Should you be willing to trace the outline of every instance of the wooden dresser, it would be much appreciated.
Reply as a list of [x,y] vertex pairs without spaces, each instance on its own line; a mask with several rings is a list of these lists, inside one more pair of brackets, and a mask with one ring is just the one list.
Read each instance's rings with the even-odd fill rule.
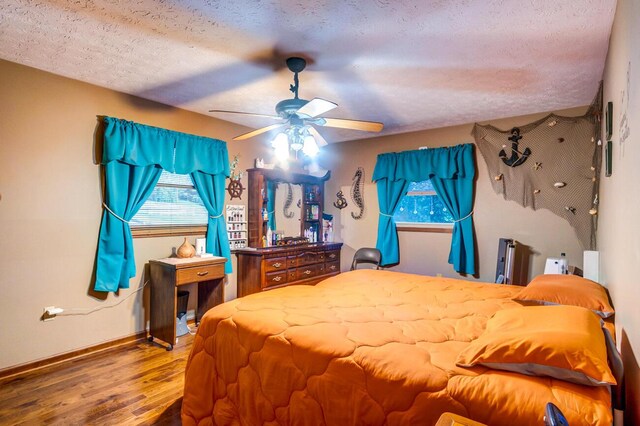
[[302,284],[313,285],[329,277],[340,273],[340,252],[342,243],[313,243],[293,246],[287,246],[236,250],[235,253],[238,259],[238,280],[237,284],[238,298],[254,293],[289,285]]

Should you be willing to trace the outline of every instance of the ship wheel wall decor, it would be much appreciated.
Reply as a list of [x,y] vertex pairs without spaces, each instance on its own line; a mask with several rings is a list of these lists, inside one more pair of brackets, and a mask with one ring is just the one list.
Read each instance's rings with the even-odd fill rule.
[[244,190],[244,188],[240,180],[241,179],[230,179],[229,183],[226,189],[230,196],[231,201],[235,198],[241,199],[241,196]]

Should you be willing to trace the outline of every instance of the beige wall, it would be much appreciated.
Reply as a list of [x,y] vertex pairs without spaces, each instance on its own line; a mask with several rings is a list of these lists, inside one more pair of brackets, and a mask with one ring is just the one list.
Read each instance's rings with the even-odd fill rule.
[[[125,300],[120,305],[84,316],[65,316],[46,323],[39,320],[44,306],[94,308],[120,302],[142,284],[144,266],[148,259],[166,256],[182,241],[181,237],[134,239],[138,275],[131,281],[131,288],[99,300],[89,296],[101,210],[98,166],[94,162],[94,134],[98,115],[109,115],[165,128],[227,140],[246,129],[204,116],[154,103],[0,60],[0,253],[1,327],[0,336],[0,369],[130,335],[145,328],[148,313],[145,309],[148,291]],[[366,212],[363,220],[355,221],[349,215],[352,205],[340,212],[331,205],[340,187],[348,196],[352,176],[358,166],[363,166],[369,182],[377,153],[471,142],[471,124],[410,134],[330,145],[319,161],[333,172],[327,187],[326,209],[336,215],[336,238],[344,241],[343,270],[348,268],[354,250],[359,247],[375,245],[378,211],[375,187],[369,183],[365,186]],[[581,265],[581,251],[573,231],[566,222],[544,210],[535,212],[504,200],[491,189],[484,161],[479,157],[474,221],[480,249],[480,280],[492,281],[494,277],[498,238],[511,237],[533,248],[531,274],[541,273],[545,257],[566,252],[572,264]],[[451,234],[417,233],[402,232],[400,236],[402,263],[395,269],[419,273],[458,276],[447,262]],[[259,141],[229,142],[229,155],[241,154],[239,169],[250,168],[256,155],[271,161],[264,143]],[[532,121],[544,114],[493,121],[496,126],[506,128]],[[226,299],[235,298],[235,274],[231,274],[226,287]],[[585,108],[561,112],[567,115],[579,115]],[[234,205],[247,202],[243,200],[233,200]]]
[[[376,187],[370,180],[378,153],[416,149],[422,146],[435,147],[474,142],[470,134],[473,124],[457,126],[331,145],[326,149],[320,161],[324,167],[331,169],[332,177],[327,186],[326,210],[336,215],[335,225],[344,243],[342,269],[348,268],[354,252],[360,247],[375,246],[377,233],[378,209]],[[534,211],[502,198],[493,191],[485,162],[476,148],[477,166],[477,181],[474,210],[474,220],[479,252],[479,279],[483,281],[494,281],[499,237],[512,238],[531,248],[529,277],[542,273],[546,258],[566,253],[570,264],[582,267],[582,250],[573,230],[566,221],[545,210]],[[460,277],[448,263],[451,234],[416,232],[399,232],[401,263],[393,269],[408,272],[431,275],[440,274],[451,277]],[[352,219],[350,213],[358,211],[350,200],[350,187],[353,176],[358,166],[365,167],[365,217],[360,220]],[[490,121],[493,125],[505,129],[525,124],[540,118],[547,114],[537,114],[528,116]],[[341,211],[334,207],[335,195],[340,188],[351,204]],[[563,115],[573,116],[583,114],[586,107],[557,112]]]
[[[131,282],[131,287],[117,295],[110,293],[105,301],[89,296],[101,213],[99,167],[94,162],[94,135],[98,115],[109,115],[164,128],[227,140],[247,129],[204,116],[162,105],[4,61],[0,61],[0,321],[0,369],[130,335],[144,329],[148,316],[139,293],[113,308],[101,310],[86,316],[68,316],[45,322],[39,320],[45,306],[92,308],[120,302],[141,285],[144,266],[148,259],[168,256],[181,242],[180,237],[141,239],[134,239],[137,275]],[[250,167],[261,146],[260,142],[229,143],[230,156],[241,153],[240,168]],[[228,299],[235,297],[235,276],[231,275],[226,290]]]
[[[627,388],[632,394],[630,399],[632,403],[627,413],[627,424],[640,424],[640,370],[638,366],[640,358],[640,284],[638,269],[640,262],[640,224],[638,214],[640,210],[640,105],[640,29],[640,2],[633,0],[619,0],[612,31],[604,78],[604,102],[613,102],[613,172],[611,177],[603,177],[601,187],[600,221],[598,236],[601,255],[602,281],[609,289],[616,311],[616,324],[627,373]],[[622,116],[625,112],[629,123],[627,140],[621,144],[621,128]],[[630,69],[629,87],[627,85],[627,73]]]

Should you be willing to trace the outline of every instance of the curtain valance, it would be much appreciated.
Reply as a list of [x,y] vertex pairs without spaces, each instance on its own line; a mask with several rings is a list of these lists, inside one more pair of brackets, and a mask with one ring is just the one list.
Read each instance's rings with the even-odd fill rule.
[[405,180],[411,182],[423,181],[435,176],[442,179],[451,179],[455,178],[468,179],[473,179],[475,175],[475,168],[472,144],[463,144],[450,147],[433,148],[381,154],[378,156],[372,179],[375,182],[386,177],[389,181]]
[[188,174],[198,171],[211,175],[222,174],[227,177],[230,175],[227,146],[225,142],[218,140],[155,127],[111,117],[104,117],[105,126],[102,164],[117,161],[135,166],[142,166],[157,165],[170,172],[180,174]]

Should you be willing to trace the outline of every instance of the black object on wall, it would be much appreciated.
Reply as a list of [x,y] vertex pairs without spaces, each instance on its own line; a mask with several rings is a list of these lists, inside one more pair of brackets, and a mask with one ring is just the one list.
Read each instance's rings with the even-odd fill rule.
[[606,177],[610,177],[612,173],[612,141],[607,141],[605,151],[605,175]]

